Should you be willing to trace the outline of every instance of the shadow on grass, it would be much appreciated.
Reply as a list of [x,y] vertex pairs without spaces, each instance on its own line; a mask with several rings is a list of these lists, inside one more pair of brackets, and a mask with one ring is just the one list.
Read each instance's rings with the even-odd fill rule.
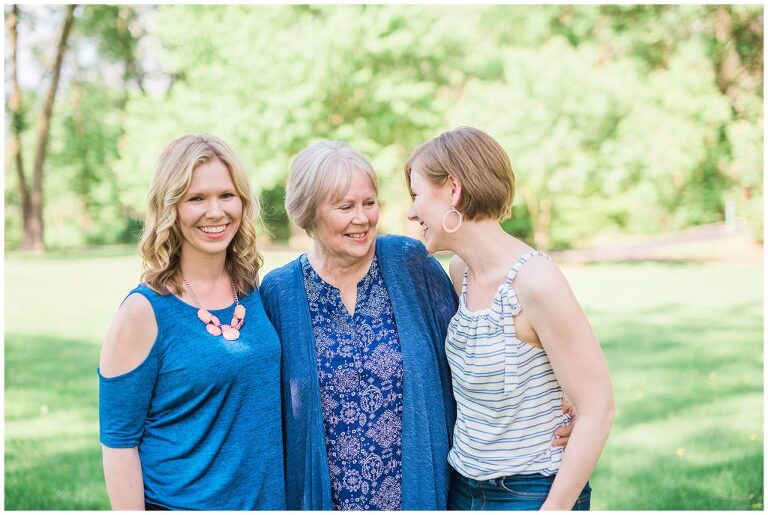
[[762,393],[762,317],[749,314],[755,306],[749,305],[732,307],[717,314],[717,319],[727,322],[714,324],[711,318],[692,319],[681,306],[667,305],[660,309],[647,310],[653,313],[660,313],[678,321],[670,327],[650,323],[642,323],[634,313],[625,317],[604,318],[601,325],[601,343],[609,363],[614,381],[620,418],[616,422],[624,427],[661,419],[693,406],[754,393]]
[[[622,471],[618,481],[612,481],[610,477],[594,477],[593,483],[600,485],[607,492],[593,491],[593,509],[608,510],[763,510],[763,484],[762,455],[755,455],[712,465],[692,465],[688,463],[676,463],[660,460],[651,467],[633,468],[631,462],[622,462]],[[741,495],[721,494],[717,491],[728,491],[734,489],[745,493]],[[601,497],[611,499],[604,503],[600,501]],[[621,494],[608,494],[609,489]]]
[[[624,454],[614,452],[613,459],[601,459],[599,473],[593,474],[592,483],[600,486],[593,491],[593,509],[606,510],[762,510],[764,500],[763,485],[763,457],[762,450],[745,455],[724,458],[728,453],[727,449],[708,450],[707,463],[696,463],[683,457],[658,455],[644,448],[624,448]],[[702,431],[691,440],[692,445],[715,438],[723,441],[733,436],[722,432]],[[643,460],[631,459],[642,452]]]
[[40,335],[7,334],[5,342],[5,508],[9,510],[88,510],[109,508],[102,472],[100,445],[98,439],[98,383],[96,368],[98,364],[99,346],[93,342]]
[[20,392],[24,392],[25,401],[39,400],[51,409],[85,409],[90,413],[95,412],[98,404],[98,377],[96,372],[100,349],[99,345],[93,341],[53,337],[49,335],[29,335],[7,334],[5,341],[5,370],[6,420],[8,420],[8,407],[16,402],[15,395]]
[[82,447],[75,450],[57,450],[61,444],[60,437],[50,438],[8,439],[6,443],[5,510],[106,510],[110,508],[102,471],[100,447],[96,438],[92,440],[81,438]]
[[[599,330],[604,351],[611,369],[617,408],[617,417],[606,450],[593,476],[594,483],[604,491],[595,490],[593,500],[594,509],[693,510],[740,510],[763,509],[763,477],[762,418],[763,372],[762,313],[754,303],[739,303],[697,315],[689,305],[668,303],[639,313],[615,313],[600,317]],[[748,412],[749,427],[741,427],[727,419]],[[637,442],[618,437],[629,433],[635,438],[647,432],[648,438]],[[750,431],[756,432],[754,441],[747,439]],[[720,413],[722,420],[713,417],[710,413]]]

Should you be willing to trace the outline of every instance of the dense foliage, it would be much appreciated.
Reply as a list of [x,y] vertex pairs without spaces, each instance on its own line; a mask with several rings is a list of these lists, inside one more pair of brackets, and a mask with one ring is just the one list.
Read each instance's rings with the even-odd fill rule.
[[[46,242],[50,247],[136,239],[155,158],[170,139],[187,132],[212,132],[230,142],[245,159],[255,189],[262,192],[267,223],[274,238],[286,240],[291,230],[280,204],[290,159],[303,147],[317,138],[345,139],[369,157],[381,177],[382,230],[405,232],[408,199],[401,165],[415,146],[447,129],[464,124],[477,126],[497,138],[510,154],[518,182],[514,216],[504,227],[546,249],[582,243],[598,233],[652,233],[723,220],[727,205],[750,223],[757,238],[762,234],[763,90],[763,6],[588,5],[451,7],[433,6],[178,6],[140,7],[86,5],[77,9],[72,42],[53,117],[45,178]],[[6,247],[21,242],[21,212],[13,163],[6,163]],[[24,32],[40,16],[57,14],[50,9],[45,14],[29,9],[19,24],[19,47],[25,45]],[[32,132],[34,110],[42,95],[25,90],[27,132]]]

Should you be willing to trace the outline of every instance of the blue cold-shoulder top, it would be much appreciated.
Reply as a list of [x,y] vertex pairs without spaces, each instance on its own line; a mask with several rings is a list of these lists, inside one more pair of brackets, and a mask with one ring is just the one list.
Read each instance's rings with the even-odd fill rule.
[[[99,403],[100,441],[109,448],[138,448],[144,482],[145,502],[162,508],[194,510],[252,510],[285,509],[284,473],[280,391],[280,342],[264,311],[259,291],[255,290],[239,299],[247,311],[239,339],[232,341],[210,335],[197,317],[197,309],[173,295],[162,295],[142,284],[130,292],[142,294],[151,304],[158,326],[157,338],[145,360],[132,371],[113,377],[99,376]],[[232,319],[235,303],[228,307],[210,311],[224,322]]]

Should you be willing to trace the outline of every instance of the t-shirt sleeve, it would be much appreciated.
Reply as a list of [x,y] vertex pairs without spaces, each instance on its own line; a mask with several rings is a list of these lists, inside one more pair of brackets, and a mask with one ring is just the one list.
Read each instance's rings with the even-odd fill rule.
[[156,349],[157,345],[153,345],[148,355],[141,364],[129,372],[113,377],[104,377],[98,368],[99,384],[99,406],[100,440],[105,446],[115,448],[129,448],[136,447],[141,441],[150,407],[159,368],[159,357]]

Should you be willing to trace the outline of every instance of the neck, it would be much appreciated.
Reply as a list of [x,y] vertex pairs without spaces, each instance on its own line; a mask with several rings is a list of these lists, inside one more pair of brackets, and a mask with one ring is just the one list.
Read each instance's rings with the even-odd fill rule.
[[187,280],[199,284],[210,284],[219,281],[222,277],[226,276],[226,253],[211,255],[198,253],[188,248],[183,248],[181,254],[181,264],[180,268],[183,275]]
[[449,249],[459,256],[467,265],[473,275],[480,275],[491,274],[501,268],[505,269],[509,267],[510,258],[525,251],[528,247],[525,243],[506,233],[498,222],[494,220],[482,220],[478,221],[465,221],[460,230],[453,235]]
[[375,254],[375,244],[371,245],[369,252],[365,255],[361,257],[356,257],[345,255],[340,255],[332,252],[317,239],[314,239],[313,249],[308,254],[308,258],[313,268],[321,277],[324,280],[333,286],[340,287],[348,283],[356,284],[367,272]]

